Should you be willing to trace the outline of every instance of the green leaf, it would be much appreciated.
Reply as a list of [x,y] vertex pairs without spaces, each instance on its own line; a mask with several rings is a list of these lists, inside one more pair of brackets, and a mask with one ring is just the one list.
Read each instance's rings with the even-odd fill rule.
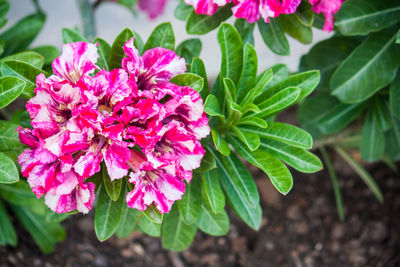
[[215,129],[211,128],[211,132],[213,141],[216,148],[219,152],[226,156],[230,155],[231,152],[228,144],[225,140]]
[[53,46],[40,46],[36,47],[31,49],[31,50],[41,55],[44,59],[43,65],[46,66],[51,65],[51,64],[60,54],[57,48]]
[[1,0],[0,3],[0,18],[2,18],[6,16],[10,8],[10,3],[6,0]]
[[57,213],[50,210],[49,210],[45,217],[46,221],[46,222],[53,223],[59,223],[67,219],[71,215],[77,213],[77,211],[64,213]]
[[319,119],[318,128],[321,133],[326,134],[336,132],[346,127],[350,123],[358,117],[361,112],[367,107],[366,103],[362,103],[357,105],[339,104],[336,105],[328,111]]
[[194,57],[198,57],[200,55],[202,47],[202,43],[201,43],[200,39],[196,38],[192,39],[189,39],[184,41],[177,46],[176,51],[177,54],[185,59],[186,63],[191,63]]
[[[229,78],[236,84],[241,76],[243,60],[243,47],[241,38],[239,34],[235,28],[231,24],[223,23],[220,27],[218,32],[217,37],[220,47],[222,56],[222,60],[220,74],[220,79]],[[219,100],[221,100],[219,95],[217,95]]]
[[14,61],[14,60],[23,62],[31,65],[34,67],[39,68],[39,69],[43,67],[44,61],[44,57],[39,54],[35,52],[29,51],[24,51],[26,52],[21,52],[16,54],[10,55],[1,59],[0,61],[1,63],[7,61]]
[[[0,109],[4,108],[14,101],[22,92],[25,86],[25,82],[17,78],[13,77],[4,77],[0,78]],[[2,134],[1,132],[0,135]]]
[[115,232],[118,238],[124,238],[129,236],[132,232],[138,225],[139,214],[140,214],[138,210],[131,208],[128,207],[126,203],[122,203],[122,209],[119,223],[117,228]]
[[18,170],[13,161],[5,154],[1,152],[0,153],[0,183],[9,184],[18,182],[19,178],[19,175]]
[[376,32],[395,24],[400,21],[400,7],[397,0],[384,0],[380,1],[370,0],[349,0],[344,2],[339,11],[337,12],[335,25],[343,35],[365,35],[371,32]]
[[361,155],[363,160],[370,162],[379,161],[382,157],[384,152],[385,146],[385,137],[378,125],[377,118],[372,112],[368,112],[368,114],[362,130],[362,134],[360,148]]
[[254,48],[250,43],[246,43],[244,49],[243,63],[246,67],[242,69],[240,79],[238,83],[237,88],[236,103],[240,103],[246,95],[250,89],[254,87],[256,82],[257,70],[257,56],[256,52]]
[[160,237],[162,224],[155,223],[152,219],[151,221],[147,216],[143,216],[141,220],[140,219],[139,228],[145,233],[150,236],[155,237]]
[[244,125],[240,127],[238,127],[242,130],[249,127],[248,126],[248,125],[253,126],[257,128],[262,128],[258,130],[262,130],[268,127],[268,125],[266,121],[260,118],[256,117],[247,118],[245,117],[246,118],[242,118],[235,124],[238,125]]
[[218,9],[212,16],[204,15],[199,15],[193,10],[191,14],[188,17],[186,21],[186,31],[188,34],[201,35],[205,34],[217,28],[221,23],[229,18],[232,14],[231,7],[233,5],[229,4],[223,7]]
[[204,84],[204,80],[201,76],[191,73],[182,73],[184,74],[180,74],[173,77],[170,81],[171,82],[177,85],[184,86],[188,86],[195,90],[195,91],[200,92],[203,88]]
[[113,181],[111,181],[111,179],[107,171],[105,164],[102,164],[101,171],[102,171],[103,181],[104,186],[108,195],[112,201],[114,201],[118,200],[119,197],[121,192],[122,184],[123,179],[117,179]]
[[301,89],[301,93],[296,102],[297,103],[304,99],[313,92],[313,91],[318,85],[320,81],[320,75],[319,71],[313,70],[292,75],[284,80],[277,83],[273,86],[264,91],[261,95],[256,98],[255,103],[258,104],[266,99],[288,87],[297,87]]
[[311,4],[309,2],[303,1],[302,1],[298,7],[296,11],[296,13],[294,13],[295,17],[305,26],[308,27],[312,27],[314,19],[314,13],[311,8]]
[[380,96],[378,95],[373,98],[372,105],[372,110],[373,114],[376,118],[375,119],[378,127],[380,131],[384,132],[388,130],[392,127],[390,115],[389,107],[386,96]]
[[258,80],[255,86],[255,87],[248,91],[248,92],[244,98],[240,103],[240,104],[243,108],[241,109],[246,110],[248,105],[248,104],[253,105],[254,99],[262,93],[266,85],[272,77],[273,75],[272,70],[269,70],[271,71],[264,72],[263,76]]
[[12,209],[15,214],[25,227],[31,235],[37,244],[44,253],[49,253],[53,251],[57,242],[61,241],[66,238],[66,233],[63,227],[58,223],[48,223],[44,216],[36,214],[30,208],[26,207],[11,205]]
[[161,235],[161,242],[163,247],[170,250],[175,251],[182,251],[189,247],[195,237],[197,228],[195,224],[187,225],[178,211],[177,205],[175,203],[169,213],[165,215],[164,222],[162,226]]
[[[220,174],[218,175],[230,206],[241,219],[252,228],[256,230],[261,226],[262,213],[261,208],[257,199],[258,193],[252,178],[238,158],[234,155],[234,164],[232,165],[233,158],[227,158],[218,154],[214,151],[212,151],[217,163],[217,168]],[[249,193],[243,186],[250,187],[252,188],[253,193]],[[243,173],[231,173],[236,171],[239,167]],[[244,181],[249,184],[241,185],[239,180]],[[249,203],[250,194],[253,200]],[[244,174],[244,176],[240,175]]]
[[386,149],[386,154],[393,160],[399,160],[400,158],[400,120],[395,117],[394,114],[391,114],[392,125],[393,125],[392,129],[386,133],[385,137]]
[[20,94],[25,98],[32,98],[34,89],[36,86],[36,78],[40,73],[44,73],[47,77],[47,73],[26,63],[21,62],[17,61],[7,61],[1,64],[1,72],[3,76],[10,76],[18,78],[25,82],[25,86],[23,92]]
[[174,50],[175,46],[175,38],[172,26],[169,22],[168,22],[160,24],[156,27],[150,35],[144,47],[144,51],[146,51],[153,48],[159,47],[163,47],[172,50]]
[[124,44],[131,39],[134,35],[130,29],[126,28],[117,36],[112,45],[110,54],[109,65],[109,69],[113,69],[120,68],[121,66],[121,62],[125,55],[123,48]]
[[295,126],[284,123],[274,122],[269,122],[267,128],[263,129],[256,127],[251,126],[241,127],[239,128],[244,132],[250,132],[258,135],[263,138],[273,139],[287,144],[295,147],[308,149],[312,148],[313,139],[311,135],[307,132],[302,129]]
[[210,235],[215,236],[221,236],[225,235],[229,231],[230,223],[229,218],[225,210],[223,210],[219,213],[215,213],[209,208],[205,205],[201,205],[201,212],[199,217],[196,223],[200,230]]
[[64,28],[62,30],[62,36],[63,42],[64,44],[76,42],[88,42],[88,40],[78,32],[72,29]]
[[378,200],[379,202],[383,202],[383,196],[381,191],[375,181],[373,177],[357,162],[342,148],[336,145],[335,149],[338,154],[343,158],[362,179],[366,184]]
[[122,207],[125,197],[121,193],[117,201],[111,200],[108,194],[104,185],[102,185],[98,193],[98,200],[95,212],[94,223],[95,232],[97,237],[100,241],[104,241],[111,237],[117,229],[120,219]]
[[96,37],[93,42],[93,43],[98,44],[97,50],[99,55],[99,57],[96,64],[98,66],[102,69],[110,70],[109,66],[109,62],[111,50],[111,46],[104,40],[100,38]]
[[13,204],[20,206],[26,206],[31,207],[34,202],[36,201],[36,197],[34,193],[32,191],[28,183],[24,181],[20,181],[16,183],[10,185],[4,184],[0,184],[0,194],[2,198]]
[[269,18],[270,22],[271,23],[267,23],[262,20],[258,20],[258,27],[261,35],[264,42],[271,50],[273,52],[278,55],[284,56],[288,56],[290,53],[290,47],[287,39],[281,25],[281,21],[277,18]]
[[215,116],[223,118],[225,118],[225,117],[220,108],[220,105],[217,98],[214,95],[210,94],[207,98],[204,104],[204,110],[207,114],[211,116]]
[[331,38],[320,42],[313,46],[309,52],[301,58],[300,65],[300,71],[305,71],[310,70],[319,69],[321,76],[321,81],[318,87],[319,88],[329,91],[329,81],[334,71],[348,56],[360,43],[359,39],[354,38],[339,36],[335,36]]
[[206,149],[205,151],[205,155],[203,157],[201,161],[201,166],[193,171],[197,172],[201,173],[206,172],[212,169],[216,168],[216,163],[214,158],[210,152]]
[[201,183],[199,174],[195,174],[192,179],[190,183],[186,185],[185,192],[180,201],[178,201],[178,207],[180,214],[182,218],[186,224],[191,224],[196,222],[200,215],[201,207]]
[[42,14],[35,14],[25,17],[20,20],[6,31],[0,35],[0,39],[1,39],[5,42],[4,55],[6,56],[25,49],[30,45],[42,28],[44,24],[45,20],[45,16]]
[[0,245],[4,246],[5,245],[9,245],[16,246],[17,244],[17,236],[15,230],[9,217],[6,209],[2,201],[0,199]]
[[248,43],[254,46],[254,39],[253,32],[255,24],[253,23],[249,23],[244,19],[236,19],[235,23],[234,24],[235,27],[238,31],[242,39],[244,44]]
[[390,86],[389,96],[390,108],[391,113],[395,116],[400,119],[400,104],[399,106],[400,100],[400,71],[398,71],[396,78]]
[[323,157],[326,166],[328,170],[334,192],[336,204],[337,209],[340,220],[343,221],[345,216],[343,201],[342,195],[341,194],[339,185],[336,173],[332,163],[328,155],[328,154],[324,148],[321,148],[321,153]]
[[208,206],[209,205],[214,213],[218,213],[223,211],[225,206],[225,197],[222,190],[219,180],[219,172],[217,168],[202,173],[202,192]]
[[161,213],[156,209],[155,205],[150,205],[143,213],[147,219],[148,219],[153,222],[157,224],[161,224],[163,219],[163,214],[159,214]]
[[254,113],[249,116],[256,116],[262,118],[275,114],[284,109],[294,104],[299,97],[301,93],[301,89],[297,87],[289,87],[275,94],[258,105],[261,111],[260,113]]
[[19,125],[12,123],[8,121],[0,120],[0,151],[8,151],[16,149],[24,148],[25,147],[19,140],[18,134],[16,131],[19,126]]
[[186,20],[189,16],[193,10],[193,7],[189,5],[182,1],[181,0],[175,9],[174,14],[174,16],[179,20],[186,21]]
[[250,151],[253,151],[257,149],[260,145],[260,138],[258,134],[252,132],[240,131],[242,130],[236,127],[237,126],[233,126],[232,129],[236,136],[237,137],[247,146]]
[[203,61],[199,58],[194,58],[192,61],[190,69],[190,72],[194,74],[198,75],[203,78],[203,82],[204,82],[203,88],[199,93],[203,100],[205,100],[209,93],[209,86],[207,78],[207,76],[205,68]]
[[283,161],[297,170],[304,173],[313,173],[318,171],[322,169],[322,164],[318,157],[307,151],[301,148],[293,147],[281,142],[275,140],[269,139],[261,139],[260,149],[274,156]]
[[287,167],[279,160],[275,157],[259,149],[255,151],[251,152],[247,150],[245,146],[235,138],[229,138],[230,142],[234,147],[235,149],[240,155],[242,157],[252,164],[256,166],[262,170],[267,174],[275,188],[282,194],[285,195],[290,191],[293,185],[293,179],[291,174]]
[[359,103],[373,95],[376,92],[390,83],[395,77],[397,69],[400,63],[400,47],[395,45],[394,41],[396,36],[392,30],[384,30],[384,31],[372,34],[358,47],[353,51],[350,55],[336,70],[332,76],[330,83],[332,90],[332,94],[338,97],[343,103]]
[[290,15],[280,16],[279,19],[281,22],[281,26],[284,31],[292,37],[300,42],[304,44],[310,44],[312,41],[313,36],[312,33],[311,26],[306,26],[297,18],[295,14],[288,14]]
[[266,72],[272,71],[272,77],[265,86],[264,85],[263,92],[264,92],[278,83],[284,80],[288,77],[288,70],[286,65],[284,64],[277,64],[267,69],[260,74],[257,78],[257,82],[264,76]]

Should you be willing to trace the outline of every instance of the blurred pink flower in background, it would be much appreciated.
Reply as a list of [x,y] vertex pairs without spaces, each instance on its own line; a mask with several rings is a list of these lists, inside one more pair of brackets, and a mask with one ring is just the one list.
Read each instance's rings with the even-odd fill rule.
[[334,24],[334,15],[340,8],[342,4],[345,0],[309,0],[310,4],[312,4],[313,5],[312,10],[318,14],[322,12],[324,14],[325,18],[325,22],[323,28],[324,31],[328,31],[329,32],[333,30]]

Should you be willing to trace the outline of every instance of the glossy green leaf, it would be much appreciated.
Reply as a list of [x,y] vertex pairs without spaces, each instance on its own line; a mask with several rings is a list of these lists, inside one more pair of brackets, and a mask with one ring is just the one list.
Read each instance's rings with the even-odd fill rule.
[[77,211],[64,213],[57,213],[50,210],[49,210],[45,218],[47,222],[52,223],[59,223],[65,220],[70,216],[73,214],[77,213]]
[[98,44],[97,50],[99,55],[99,57],[96,64],[98,66],[102,69],[110,70],[109,66],[109,62],[111,50],[111,46],[104,40],[100,38],[96,37],[93,42],[93,43]]
[[199,38],[193,38],[193,39],[189,39],[184,41],[177,46],[176,51],[177,54],[185,59],[186,63],[191,63],[194,57],[198,57],[200,55],[202,47],[202,44]]
[[296,102],[297,103],[304,99],[313,92],[313,91],[318,85],[320,81],[320,75],[319,71],[313,70],[292,75],[264,91],[265,92],[256,98],[255,103],[258,104],[268,98],[280,91],[289,87],[297,87],[301,89],[301,92]]
[[235,27],[238,31],[242,39],[244,44],[248,43],[254,46],[254,39],[253,32],[255,24],[253,23],[249,23],[244,19],[236,19],[235,23],[234,24]]
[[243,63],[245,67],[242,70],[240,78],[238,82],[237,87],[236,102],[239,103],[242,101],[250,89],[254,87],[256,83],[257,71],[257,67],[258,65],[257,60],[257,56],[256,52],[254,48],[250,43],[246,43],[244,47]]
[[218,213],[214,213],[210,208],[205,205],[201,205],[201,212],[199,217],[196,223],[200,230],[210,235],[215,236],[221,236],[225,235],[229,231],[230,223],[229,218],[225,210],[222,210],[222,211]]
[[75,30],[66,28],[63,28],[62,31],[62,36],[63,42],[64,44],[76,42],[88,42],[88,41],[85,37]]
[[398,71],[396,78],[390,86],[389,96],[390,110],[393,115],[400,119],[400,75],[400,71]]
[[130,29],[126,28],[117,36],[112,45],[110,54],[109,63],[109,69],[121,68],[121,62],[125,55],[123,48],[124,44],[132,38],[134,34],[133,33]]
[[36,214],[30,208],[26,207],[11,205],[13,211],[18,218],[31,235],[37,244],[44,253],[49,253],[53,251],[56,243],[61,241],[66,238],[66,233],[64,229],[60,224],[56,223],[48,223],[44,216]]
[[313,46],[309,52],[301,58],[300,65],[300,71],[305,71],[317,69],[320,71],[321,77],[321,81],[318,87],[329,91],[329,81],[334,71],[348,56],[360,43],[359,39],[348,37],[339,36],[335,36],[320,42]]
[[395,114],[391,114],[392,125],[393,125],[392,129],[386,133],[385,138],[386,147],[385,152],[389,157],[391,159],[394,161],[400,159],[400,120],[393,115]]
[[182,251],[189,247],[195,237],[197,228],[195,224],[187,225],[178,211],[177,205],[174,205],[169,213],[165,215],[164,222],[162,226],[161,235],[161,242],[163,247],[170,250],[175,251]]
[[240,106],[241,104],[243,110],[246,110],[248,104],[252,105],[254,101],[254,99],[262,93],[266,85],[272,77],[273,75],[272,71],[268,71],[263,74],[263,75],[257,82],[255,86],[250,90],[248,92],[244,98],[240,103]]
[[202,159],[200,167],[194,170],[196,172],[197,172],[201,173],[206,172],[212,169],[216,168],[216,163],[214,158],[210,152],[206,149],[205,154]]
[[144,47],[144,51],[146,51],[153,48],[159,47],[163,47],[172,50],[174,50],[175,46],[175,38],[172,26],[169,22],[168,22],[160,24],[156,27],[150,35]]
[[219,8],[212,16],[204,15],[199,15],[193,10],[191,14],[188,17],[186,21],[186,32],[189,34],[200,35],[205,34],[217,28],[221,23],[229,18],[232,14],[231,7],[233,6],[229,4],[223,7]]
[[248,126],[239,128],[244,132],[250,132],[258,135],[263,138],[273,139],[287,144],[296,147],[308,149],[312,148],[313,139],[311,135],[307,132],[302,129],[292,125],[284,123],[274,122],[269,122],[267,128],[263,129],[258,127]]
[[292,37],[300,42],[304,44],[310,44],[312,41],[313,36],[311,28],[311,26],[306,26],[297,18],[295,14],[288,14],[290,15],[280,16],[279,19],[281,22],[281,26],[284,31]]
[[177,203],[180,214],[182,218],[186,224],[191,224],[196,222],[200,215],[201,207],[201,179],[199,174],[194,174],[192,179],[190,183],[186,185],[185,192],[180,201]]
[[1,64],[1,72],[3,76],[10,76],[18,78],[26,83],[23,91],[21,95],[26,98],[32,98],[34,89],[36,86],[36,78],[40,73],[44,73],[47,77],[48,74],[46,72],[26,63],[17,61],[7,61]]
[[5,46],[3,55],[9,55],[19,51],[23,50],[29,46],[43,27],[45,20],[45,15],[41,14],[35,14],[24,17],[6,31],[0,35],[0,39],[4,40]]
[[311,8],[311,4],[307,1],[302,1],[298,7],[296,11],[296,13],[294,13],[295,17],[305,26],[307,27],[311,27],[313,25],[314,17],[314,13]]
[[[7,106],[11,103],[22,93],[25,86],[25,82],[24,81],[14,77],[3,77],[1,78],[0,79],[0,109],[1,109]],[[2,134],[1,132],[0,135]]]
[[264,118],[270,115],[272,115],[294,104],[299,97],[301,93],[301,89],[297,87],[289,87],[285,89],[280,91],[267,99],[263,102],[259,104],[258,105],[261,111],[260,113],[256,113],[251,115],[252,116],[256,116],[262,118]]
[[318,171],[322,169],[322,164],[318,157],[311,153],[301,148],[293,147],[284,143],[275,140],[269,139],[261,139],[260,149],[276,157],[292,167],[297,170],[304,173],[313,173]]
[[143,216],[139,223],[139,228],[146,234],[153,237],[160,237],[161,235],[161,230],[162,224],[156,223],[152,220],[145,216]]
[[[234,155],[235,162],[232,167],[232,158],[227,159],[226,157],[219,155],[213,151],[217,164],[217,168],[220,174],[219,178],[227,198],[228,204],[241,219],[252,228],[258,230],[261,224],[262,212],[258,200],[256,201],[258,194],[257,189],[251,176],[247,172],[243,177],[234,172],[239,168],[245,171],[247,171],[238,158]],[[250,193],[243,188],[243,186],[255,188],[251,190],[255,193],[248,194]],[[249,182],[245,185],[240,185],[239,180]],[[252,204],[249,203],[249,195],[253,196]]]
[[360,148],[361,155],[364,161],[372,162],[377,161],[381,159],[383,155],[385,147],[385,137],[378,124],[377,120],[377,116],[374,115],[373,112],[368,112],[368,114],[362,130],[362,135]]
[[213,141],[216,148],[219,152],[226,156],[230,155],[231,152],[228,144],[226,141],[215,129],[211,128],[211,132]]
[[175,9],[174,14],[174,16],[179,20],[186,21],[186,20],[192,12],[193,11],[193,7],[189,5],[182,1],[181,0]]
[[203,198],[205,198],[207,205],[209,205],[214,213],[218,213],[224,210],[225,204],[225,197],[220,184],[219,177],[220,173],[219,173],[218,169],[214,168],[214,169],[202,173],[202,190]]
[[[30,49],[33,51],[41,55],[44,59],[43,65],[46,66],[51,65],[51,64],[60,54],[60,53],[56,47],[44,45],[45,46],[40,46]],[[33,66],[37,66],[38,68],[38,64]]]
[[39,69],[43,67],[44,62],[44,58],[38,53],[31,51],[24,51],[26,52],[22,52],[10,55],[1,59],[0,63],[7,61],[14,61],[14,60],[23,62],[31,65],[34,67],[39,68]]
[[188,86],[197,91],[198,92],[200,92],[203,88],[204,84],[204,80],[201,76],[191,73],[182,73],[184,74],[180,74],[173,77],[170,81],[171,82],[177,85],[184,86]]
[[336,15],[336,20],[335,25],[343,35],[362,35],[381,30],[395,24],[400,21],[400,8],[398,0],[383,0],[379,1],[373,0],[347,0],[343,4]]
[[36,198],[35,194],[32,191],[28,183],[24,181],[20,181],[14,184],[0,184],[0,196],[4,199],[5,199],[9,202],[19,206],[30,206],[35,202]]
[[115,233],[118,238],[125,238],[129,236],[132,232],[134,230],[138,227],[139,212],[137,209],[129,208],[126,203],[122,203],[122,209],[119,223]]
[[271,50],[273,52],[278,55],[285,56],[290,55],[290,47],[288,41],[282,28],[281,21],[277,18],[269,18],[270,22],[271,23],[267,23],[262,20],[258,20],[258,27],[261,35],[264,42]]
[[215,116],[223,118],[225,118],[225,117],[221,110],[220,105],[217,98],[214,95],[210,94],[207,98],[204,104],[204,110],[207,114],[211,116]]
[[144,211],[143,212],[144,216],[151,221],[157,224],[161,224],[163,219],[163,214],[162,214],[156,209],[155,205],[151,205]]
[[361,112],[363,112],[366,107],[366,103],[358,104],[359,105],[352,104],[354,105],[342,104],[341,103],[336,105],[324,114],[319,120],[318,126],[317,126],[321,133],[326,134],[336,132],[342,129],[358,117]]
[[26,147],[19,141],[18,134],[16,131],[19,126],[19,125],[6,121],[0,120],[0,151],[6,151],[23,148]]
[[105,188],[108,195],[112,201],[116,201],[119,198],[121,191],[123,179],[117,179],[113,181],[111,181],[111,179],[107,171],[105,164],[102,164],[102,168],[103,184]]
[[388,102],[386,96],[382,96],[376,95],[378,96],[374,96],[372,103],[372,110],[373,114],[376,118],[377,127],[381,130],[380,131],[384,132],[388,130],[392,127]]
[[379,202],[383,202],[383,195],[378,185],[375,181],[373,177],[357,162],[342,148],[338,146],[334,148],[342,158],[353,168],[366,184],[378,200]]
[[245,118],[242,118],[235,124],[242,127],[238,127],[241,128],[243,131],[243,129],[248,128],[249,125],[257,128],[261,128],[262,129],[258,129],[261,131],[266,128],[268,127],[268,125],[266,121],[260,118],[256,117],[252,117],[248,118],[244,117]]
[[105,186],[102,185],[98,193],[98,199],[96,208],[95,212],[94,223],[95,232],[97,237],[100,241],[104,241],[111,237],[117,229],[120,219],[122,209],[122,205],[124,202],[125,197],[121,193],[117,201],[111,200],[106,190]]
[[5,245],[9,245],[16,246],[17,242],[17,236],[15,230],[11,221],[8,215],[8,213],[2,201],[0,199],[0,245],[4,246]]
[[241,131],[241,128],[239,128],[235,126],[233,126],[232,129],[236,136],[247,146],[250,151],[253,151],[257,149],[260,145],[260,138],[258,134],[251,132],[245,131]]
[[0,153],[0,183],[9,184],[18,182],[19,178],[19,175],[18,170],[16,166],[12,160],[5,154],[1,152]]
[[234,147],[235,149],[240,155],[242,157],[252,164],[256,166],[265,172],[276,189],[281,193],[285,195],[290,191],[293,185],[293,179],[291,174],[287,167],[279,160],[275,157],[271,155],[266,152],[259,149],[252,152],[248,151],[244,145],[240,141],[235,138],[229,138],[230,142]]
[[10,3],[6,0],[1,0],[0,3],[0,18],[2,18],[6,16],[10,8]]
[[400,47],[394,44],[396,34],[391,30],[384,30],[384,31],[372,34],[358,47],[353,51],[350,55],[336,70],[332,76],[330,83],[332,89],[332,93],[345,103],[359,103],[373,95],[376,92],[390,83],[395,77],[397,68],[400,64]]
[[203,82],[204,82],[203,88],[199,93],[203,100],[205,100],[209,93],[209,85],[208,83],[206,70],[203,61],[199,58],[194,58],[192,61],[190,69],[190,72],[198,75],[203,78]]

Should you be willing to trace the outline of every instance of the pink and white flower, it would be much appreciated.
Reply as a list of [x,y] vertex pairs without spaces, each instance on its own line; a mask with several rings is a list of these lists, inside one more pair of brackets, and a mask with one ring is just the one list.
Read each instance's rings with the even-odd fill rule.
[[313,5],[312,10],[318,14],[322,12],[324,14],[325,18],[325,22],[323,28],[324,31],[328,31],[329,32],[333,30],[334,22],[334,15],[340,8],[342,4],[345,0],[309,0],[310,4],[312,4]]
[[150,19],[154,19],[163,13],[164,10],[167,2],[167,0],[139,0],[138,4],[139,8],[147,13]]

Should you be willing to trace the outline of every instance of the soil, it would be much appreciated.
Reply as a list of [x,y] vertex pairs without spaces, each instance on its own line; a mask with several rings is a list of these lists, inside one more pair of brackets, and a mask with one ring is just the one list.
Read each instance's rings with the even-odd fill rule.
[[42,254],[27,233],[19,227],[19,244],[16,248],[8,247],[0,247],[0,266],[99,266],[172,266],[176,267],[189,266],[318,266],[400,266],[400,176],[383,164],[375,164],[368,167],[384,193],[385,199],[384,204],[379,204],[363,182],[338,158],[333,158],[338,173],[346,210],[346,217],[343,223],[338,218],[331,183],[326,170],[310,175],[294,172],[295,185],[292,191],[285,197],[279,195],[262,172],[252,169],[261,195],[263,210],[263,221],[261,229],[257,232],[250,229],[231,212],[231,229],[226,237],[212,237],[199,232],[190,248],[181,253],[169,252],[161,248],[160,240],[135,232],[127,238],[120,240],[114,237],[103,243],[96,240],[93,227],[93,213],[85,216],[76,215],[64,222],[68,235],[67,239],[58,245],[54,253],[49,255]]

